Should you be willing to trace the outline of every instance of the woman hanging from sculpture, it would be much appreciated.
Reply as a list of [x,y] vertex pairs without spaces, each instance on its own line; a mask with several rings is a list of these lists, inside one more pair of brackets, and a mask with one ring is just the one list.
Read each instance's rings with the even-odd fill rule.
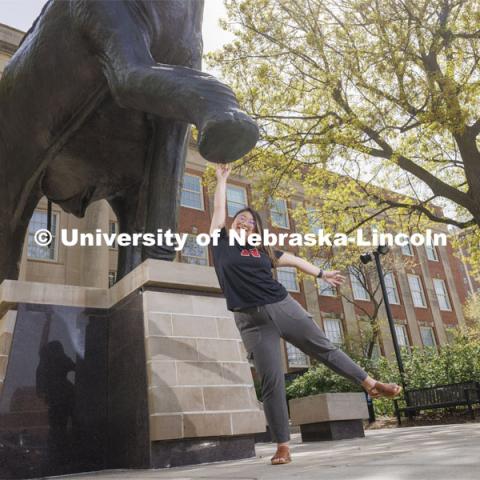
[[253,361],[261,382],[261,388],[265,414],[273,439],[277,444],[277,450],[271,461],[272,465],[285,464],[291,462],[288,442],[290,438],[280,343],[281,337],[304,352],[353,382],[361,385],[373,399],[379,397],[395,398],[403,389],[398,385],[381,383],[375,380],[340,349],[331,343],[309,314],[272,275],[272,268],[288,266],[296,268],[307,274],[323,279],[334,287],[340,285],[346,278],[337,271],[325,271],[301,258],[265,245],[253,248],[248,240],[251,234],[263,232],[262,221],[257,211],[247,207],[236,212],[230,227],[239,235],[245,234],[247,241],[243,246],[235,239],[230,246],[226,225],[226,182],[231,170],[230,166],[219,164],[216,170],[217,181],[210,235],[220,228],[220,236],[216,245],[212,245],[214,265],[220,285],[225,296],[228,309],[234,312],[234,318],[249,356]]

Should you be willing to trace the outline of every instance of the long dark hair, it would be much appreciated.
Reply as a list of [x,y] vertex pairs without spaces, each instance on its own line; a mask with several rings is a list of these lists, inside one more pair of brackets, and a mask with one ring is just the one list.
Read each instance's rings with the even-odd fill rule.
[[261,244],[259,248],[268,256],[272,263],[272,266],[275,267],[277,266],[277,258],[274,253],[273,247],[264,244],[264,233],[263,222],[259,213],[255,210],[249,207],[245,207],[235,213],[232,221],[234,221],[236,217],[240,214],[244,212],[249,212],[253,217],[256,223],[255,233],[259,233],[261,238]]

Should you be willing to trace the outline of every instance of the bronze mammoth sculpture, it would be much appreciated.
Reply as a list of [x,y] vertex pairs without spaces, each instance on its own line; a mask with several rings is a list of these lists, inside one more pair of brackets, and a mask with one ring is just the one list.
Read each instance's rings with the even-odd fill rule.
[[[190,125],[194,123],[199,133],[198,147],[202,157],[214,162],[229,162],[239,158],[252,149],[258,139],[258,128],[255,122],[241,111],[232,90],[212,76],[201,72],[203,0],[49,0],[6,67],[0,85],[0,279],[17,279],[23,242],[30,218],[40,198],[44,195],[67,211],[81,218],[90,202],[106,198],[117,215],[121,232],[155,232],[159,229],[176,231],[178,206]],[[174,248],[130,246],[119,249],[118,278],[122,277],[146,258],[174,259]]]

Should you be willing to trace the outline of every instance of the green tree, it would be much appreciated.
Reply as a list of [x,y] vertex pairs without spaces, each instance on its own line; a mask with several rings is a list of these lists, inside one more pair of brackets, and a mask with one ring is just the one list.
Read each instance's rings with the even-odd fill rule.
[[[245,175],[256,179],[256,187],[270,196],[279,186],[286,196],[293,182],[299,182],[311,198],[322,198],[332,219],[343,221],[347,216],[352,230],[379,213],[387,213],[392,220],[395,212],[399,225],[416,227],[426,220],[455,225],[470,232],[462,239],[473,243],[472,258],[479,258],[480,220],[480,154],[478,146],[480,85],[477,66],[480,56],[480,1],[459,0],[226,0],[228,19],[223,23],[237,38],[209,59],[235,89],[244,108],[259,121],[263,140],[239,165]],[[445,217],[435,205],[451,205],[452,213]],[[393,195],[381,186],[412,196]],[[344,174],[332,178],[331,171]]]

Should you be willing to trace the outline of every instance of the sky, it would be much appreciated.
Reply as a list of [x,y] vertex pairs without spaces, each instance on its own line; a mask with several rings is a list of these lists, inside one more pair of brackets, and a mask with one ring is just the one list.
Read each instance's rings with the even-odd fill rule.
[[[31,25],[40,12],[47,0],[0,0],[0,23],[14,27],[20,30],[26,31]],[[218,19],[225,16],[225,8],[222,0],[205,0],[205,5],[203,21],[203,29],[204,53],[218,49],[224,44],[232,40],[233,35],[221,29],[218,23]]]

